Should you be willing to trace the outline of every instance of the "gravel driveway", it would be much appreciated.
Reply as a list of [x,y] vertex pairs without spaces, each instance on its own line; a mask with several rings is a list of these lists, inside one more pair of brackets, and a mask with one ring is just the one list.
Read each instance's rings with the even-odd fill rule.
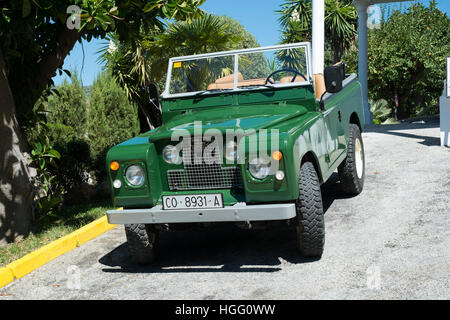
[[266,230],[241,230],[229,225],[210,229],[163,234],[161,238],[161,253],[159,262],[152,267],[138,268],[131,265],[122,225],[110,231],[55,260],[0,290],[0,299],[361,299],[450,299],[450,149],[439,146],[439,123],[370,126],[363,135],[366,152],[366,176],[364,190],[361,195],[348,199],[341,195],[335,178],[323,186],[326,228],[326,242],[325,251],[320,261],[301,259],[295,251],[295,233],[283,225]]

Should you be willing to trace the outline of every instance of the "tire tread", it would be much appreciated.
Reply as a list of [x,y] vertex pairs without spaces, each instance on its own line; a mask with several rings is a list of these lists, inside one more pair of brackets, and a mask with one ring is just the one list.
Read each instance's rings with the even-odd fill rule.
[[297,226],[297,245],[301,254],[306,257],[320,257],[323,252],[325,237],[324,215],[320,184],[317,174],[312,163],[310,162],[305,162],[302,166],[299,181],[299,197],[297,203],[297,217],[298,221]]
[[[362,192],[364,181],[364,171],[361,179],[358,178],[356,169],[355,156],[355,152],[354,147],[356,139],[359,138],[363,149],[363,158],[364,156],[364,149],[361,134],[358,126],[354,124],[349,124],[349,135],[348,150],[347,155],[343,162],[339,165],[338,169],[338,173],[340,181],[341,187],[344,193],[353,196],[357,195]],[[365,170],[365,164],[362,169]]]
[[156,244],[158,236],[157,232],[151,230],[144,224],[125,224],[125,230],[128,246],[129,252],[133,259],[137,264],[142,265],[148,264],[154,261],[155,259]]

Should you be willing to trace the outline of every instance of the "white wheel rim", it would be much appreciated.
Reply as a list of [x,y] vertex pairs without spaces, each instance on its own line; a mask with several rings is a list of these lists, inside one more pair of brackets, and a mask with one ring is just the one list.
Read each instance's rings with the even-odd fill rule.
[[355,156],[356,172],[359,179],[361,179],[363,175],[364,167],[363,154],[361,141],[358,137],[355,142]]

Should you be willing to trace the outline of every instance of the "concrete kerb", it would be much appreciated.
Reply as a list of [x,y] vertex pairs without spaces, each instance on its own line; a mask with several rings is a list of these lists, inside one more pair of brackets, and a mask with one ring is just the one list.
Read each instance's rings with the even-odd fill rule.
[[0,269],[0,288],[5,286],[15,280],[20,278],[33,271],[52,260],[83,244],[107,231],[116,227],[118,225],[109,224],[105,215],[104,216],[71,233],[52,242],[32,252]]

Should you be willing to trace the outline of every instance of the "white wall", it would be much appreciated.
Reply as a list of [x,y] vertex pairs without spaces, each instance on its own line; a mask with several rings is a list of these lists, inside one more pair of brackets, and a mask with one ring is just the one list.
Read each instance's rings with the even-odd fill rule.
[[447,98],[447,85],[445,80],[444,90],[442,95],[440,98],[440,104],[439,102],[440,110],[440,128],[441,146],[445,146],[450,147],[450,98]]

